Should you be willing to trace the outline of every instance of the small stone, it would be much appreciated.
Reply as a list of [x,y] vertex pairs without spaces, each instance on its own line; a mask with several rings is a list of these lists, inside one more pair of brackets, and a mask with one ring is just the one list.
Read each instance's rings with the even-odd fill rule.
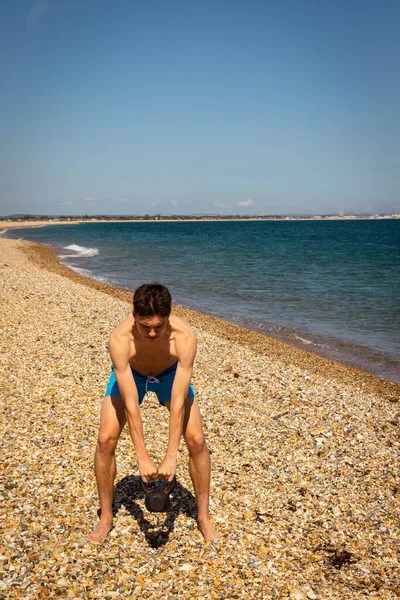
[[296,588],[291,591],[291,598],[293,598],[293,600],[306,600],[306,596],[305,595],[301,590]]

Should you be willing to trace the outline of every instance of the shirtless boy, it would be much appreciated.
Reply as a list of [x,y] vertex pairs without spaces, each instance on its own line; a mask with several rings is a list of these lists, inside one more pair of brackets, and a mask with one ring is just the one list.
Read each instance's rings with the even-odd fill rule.
[[[189,469],[196,497],[198,512],[198,526],[205,539],[210,541],[218,537],[209,514],[210,460],[203,432],[199,408],[191,382],[191,378],[196,349],[196,337],[192,330],[179,318],[171,315],[171,297],[167,288],[159,283],[141,285],[135,292],[133,300],[133,316],[123,322],[112,332],[109,342],[109,351],[113,363],[111,375],[102,404],[99,433],[95,456],[95,472],[101,510],[100,521],[89,536],[90,541],[100,541],[106,538],[112,527],[112,508],[114,481],[116,474],[115,448],[123,428],[127,421],[135,451],[140,475],[145,482],[155,479],[172,480],[176,473],[178,448],[183,433],[189,454]],[[160,405],[169,408],[169,435],[165,455],[158,467],[149,455],[146,449],[140,412],[140,405],[147,390],[157,394]]]

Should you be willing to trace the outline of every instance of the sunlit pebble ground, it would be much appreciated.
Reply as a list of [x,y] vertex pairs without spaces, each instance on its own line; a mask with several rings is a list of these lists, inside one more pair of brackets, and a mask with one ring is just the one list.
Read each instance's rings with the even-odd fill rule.
[[[196,598],[395,599],[400,595],[399,543],[400,536],[399,423],[398,386],[390,385],[390,395],[367,391],[360,373],[353,379],[327,378],[326,361],[315,356],[309,370],[286,359],[282,344],[278,360],[223,336],[224,324],[207,318],[190,313],[199,344],[193,381],[200,404],[213,465],[211,513],[222,535],[221,543],[205,544],[196,527],[196,512],[185,444],[181,444],[178,469],[178,487],[172,498],[172,510],[167,519],[147,512],[139,489],[136,462],[128,431],[123,432],[117,451],[118,471],[115,490],[115,527],[106,542],[94,546],[85,539],[97,520],[98,503],[93,470],[93,459],[101,402],[111,366],[106,346],[111,329],[130,314],[130,304],[93,288],[35,266],[22,250],[35,247],[22,242],[2,239],[0,243],[1,306],[1,365],[0,598]],[[142,410],[147,446],[155,461],[161,461],[168,433],[168,416],[150,393]]]

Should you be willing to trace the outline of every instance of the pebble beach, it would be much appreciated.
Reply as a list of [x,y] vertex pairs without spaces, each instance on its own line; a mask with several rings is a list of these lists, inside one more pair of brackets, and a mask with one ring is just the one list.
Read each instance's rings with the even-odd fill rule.
[[[17,598],[174,599],[297,599],[395,599],[400,597],[400,386],[206,315],[176,306],[173,312],[188,322],[197,335],[198,348],[193,379],[212,461],[211,514],[222,538],[206,544],[196,526],[196,509],[185,444],[181,441],[176,485],[167,517],[149,513],[145,508],[133,448],[127,429],[123,432],[117,450],[117,474],[114,493],[115,527],[102,544],[90,544],[87,537],[97,520],[98,502],[93,466],[102,398],[109,374],[108,336],[116,325],[131,314],[132,293],[82,276],[59,263],[51,247],[0,238],[1,311],[0,316],[1,363],[0,562],[0,600]],[[143,404],[142,415],[147,446],[156,463],[162,459],[168,433],[168,412],[159,407],[156,397],[149,393]]]

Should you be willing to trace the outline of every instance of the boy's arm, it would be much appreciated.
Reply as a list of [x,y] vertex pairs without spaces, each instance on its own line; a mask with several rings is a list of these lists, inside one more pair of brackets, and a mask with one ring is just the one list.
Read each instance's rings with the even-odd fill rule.
[[128,424],[130,435],[133,443],[137,458],[140,475],[145,482],[157,478],[157,467],[148,454],[145,443],[137,389],[129,363],[129,349],[124,341],[111,339],[109,345],[110,355],[114,365],[114,371],[120,392],[125,405],[125,412]]
[[176,347],[178,358],[178,364],[172,389],[170,406],[169,437],[168,444],[165,456],[158,470],[160,476],[168,481],[172,480],[175,474],[177,463],[177,457],[180,441],[182,435],[185,410],[185,401],[187,397],[193,369],[193,365],[196,352],[196,339],[194,334],[191,333],[176,340]]

